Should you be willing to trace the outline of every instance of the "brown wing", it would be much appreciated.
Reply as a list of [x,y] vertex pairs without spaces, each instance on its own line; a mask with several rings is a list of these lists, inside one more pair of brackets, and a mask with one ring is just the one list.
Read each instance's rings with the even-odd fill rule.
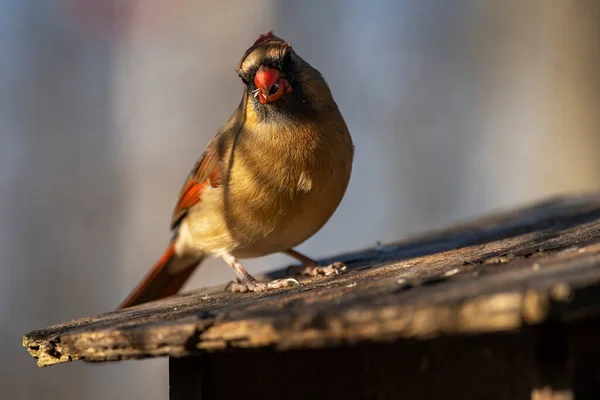
[[185,184],[182,189],[176,206],[172,216],[171,229],[175,229],[187,213],[189,209],[200,202],[204,189],[210,185],[212,187],[217,187],[221,185],[221,159],[226,152],[226,148],[232,145],[234,136],[241,130],[245,122],[245,113],[246,103],[249,95],[246,89],[239,105],[236,110],[230,118],[208,145],[204,153],[191,171]]
[[220,157],[216,144],[216,140],[213,140],[209,145],[190,173],[182,189],[176,206],[173,213],[171,225],[171,230],[178,226],[181,220],[187,213],[189,209],[201,201],[203,191],[207,186],[218,187],[221,183],[221,178],[219,165]]

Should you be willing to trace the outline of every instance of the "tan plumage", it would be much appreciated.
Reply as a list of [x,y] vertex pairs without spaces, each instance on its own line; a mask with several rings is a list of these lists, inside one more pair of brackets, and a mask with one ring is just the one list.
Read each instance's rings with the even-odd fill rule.
[[237,71],[246,86],[241,103],[230,119],[209,144],[203,156],[193,169],[183,189],[173,215],[172,227],[175,231],[170,249],[120,308],[127,307],[177,292],[204,256],[219,256],[233,267],[239,278],[231,287],[234,291],[257,291],[287,286],[291,280],[281,280],[264,283],[256,282],[243,268],[236,259],[258,257],[278,252],[284,252],[308,265],[301,272],[311,275],[336,272],[338,265],[319,267],[314,261],[291,249],[315,234],[332,215],[344,195],[350,176],[353,157],[353,145],[346,125],[321,74],[298,56],[289,44],[269,33],[261,36],[243,56]]

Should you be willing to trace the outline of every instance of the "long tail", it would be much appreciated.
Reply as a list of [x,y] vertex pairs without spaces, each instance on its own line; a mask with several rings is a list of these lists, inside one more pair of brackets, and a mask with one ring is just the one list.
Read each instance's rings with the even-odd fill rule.
[[116,310],[119,310],[140,304],[152,301],[172,295],[178,292],[204,258],[181,258],[175,254],[174,246],[172,243],[158,261],[145,277]]

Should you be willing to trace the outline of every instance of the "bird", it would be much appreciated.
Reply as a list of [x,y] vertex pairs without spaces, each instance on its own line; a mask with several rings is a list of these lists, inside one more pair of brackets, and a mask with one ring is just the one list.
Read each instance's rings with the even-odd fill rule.
[[255,258],[282,252],[303,264],[293,268],[297,274],[306,276],[329,275],[338,273],[346,267],[342,262],[337,262],[324,266],[294,249],[321,229],[338,207],[347,189],[352,170],[354,147],[347,125],[322,74],[298,55],[289,43],[270,32],[261,35],[243,55],[237,67],[237,73],[244,86],[241,102],[227,122],[220,128],[190,172],[181,190],[171,220],[172,237],[166,250],[156,263],[118,308],[123,309],[176,294],[205,257],[219,257],[233,269],[238,277],[227,286],[233,292],[260,292],[293,286],[299,283],[291,278],[259,282],[240,263],[239,258]]

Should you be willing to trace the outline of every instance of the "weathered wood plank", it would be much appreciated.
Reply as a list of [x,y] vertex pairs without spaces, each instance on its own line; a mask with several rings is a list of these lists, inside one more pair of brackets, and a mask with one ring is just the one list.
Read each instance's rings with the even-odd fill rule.
[[[499,214],[402,242],[348,254],[338,258],[346,262],[350,269],[343,275],[302,280],[300,287],[259,294],[226,294],[221,286],[200,290],[119,312],[115,312],[31,332],[24,336],[23,343],[41,367],[73,360],[100,361],[160,356],[178,357],[197,353],[222,352],[232,348],[252,348],[297,349],[392,341],[401,338],[425,338],[448,334],[470,334],[486,332],[511,332],[552,319],[569,323],[600,313],[600,196],[591,195],[556,200],[515,211]],[[270,277],[283,276],[283,269],[272,273]]]

